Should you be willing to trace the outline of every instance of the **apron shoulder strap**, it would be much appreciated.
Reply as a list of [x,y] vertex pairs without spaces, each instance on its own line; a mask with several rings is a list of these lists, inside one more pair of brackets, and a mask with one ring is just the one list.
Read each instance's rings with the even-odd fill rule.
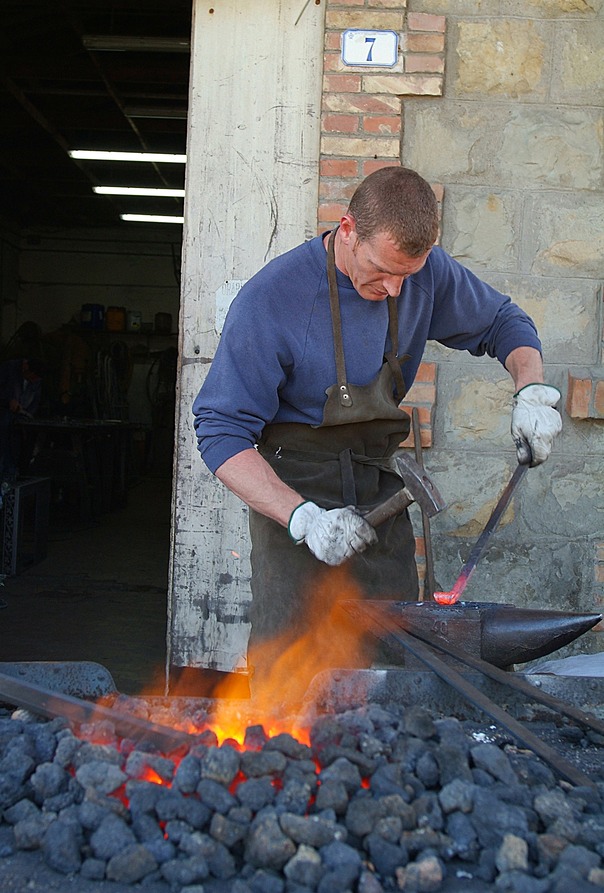
[[[390,350],[385,353],[385,357],[391,370],[395,384],[397,398],[400,402],[404,397],[406,393],[406,388],[401,370],[401,361],[398,357],[398,311],[396,297],[388,296],[387,300],[388,304],[390,344],[391,344]],[[402,361],[408,359],[408,355],[402,358]]]
[[347,381],[342,335],[340,310],[335,259],[335,236],[339,227],[336,226],[329,237],[327,257],[327,269],[333,336],[339,399],[341,406],[348,407],[352,405],[352,398]]

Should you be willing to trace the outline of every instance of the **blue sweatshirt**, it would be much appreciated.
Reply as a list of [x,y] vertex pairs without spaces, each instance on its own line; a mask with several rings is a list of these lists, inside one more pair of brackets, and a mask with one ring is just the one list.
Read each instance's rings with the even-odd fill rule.
[[[214,360],[193,406],[199,452],[212,473],[231,457],[256,444],[266,423],[302,423],[316,426],[321,423],[327,388],[337,380],[326,268],[326,250],[319,236],[272,260],[244,285],[230,306]],[[542,349],[533,321],[507,297],[486,284],[440,249],[434,246],[423,269],[405,280],[397,301],[399,317],[398,355],[411,355],[402,368],[407,390],[412,386],[428,339],[479,356],[486,354],[504,363],[509,353],[520,345]],[[356,292],[349,278],[337,270],[347,382],[366,386],[378,374],[389,346],[387,301],[366,301]]]

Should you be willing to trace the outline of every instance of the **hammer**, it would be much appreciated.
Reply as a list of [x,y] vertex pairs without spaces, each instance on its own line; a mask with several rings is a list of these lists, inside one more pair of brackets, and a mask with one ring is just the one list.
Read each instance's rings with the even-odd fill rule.
[[409,456],[403,454],[394,458],[397,469],[404,482],[404,486],[395,494],[363,516],[374,528],[407,509],[414,501],[423,509],[429,518],[446,508],[446,504],[438,490],[423,468]]

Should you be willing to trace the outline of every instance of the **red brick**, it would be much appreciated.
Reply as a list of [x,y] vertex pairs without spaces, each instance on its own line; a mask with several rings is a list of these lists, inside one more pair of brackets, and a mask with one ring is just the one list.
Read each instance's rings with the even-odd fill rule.
[[437,365],[433,362],[421,362],[415,379],[416,382],[436,382],[436,375]]
[[324,75],[323,84],[324,92],[359,93],[361,89],[361,76],[352,74],[329,74]]
[[324,46],[325,50],[340,51],[341,47],[341,31],[325,31],[325,39]]
[[406,400],[400,405],[411,415],[412,408],[417,408],[419,421],[421,426],[429,427],[431,425],[432,415],[432,406],[427,406],[413,402],[407,402]]
[[400,162],[396,161],[390,161],[375,159],[364,161],[362,165],[362,171],[363,177],[365,177],[377,170],[386,167],[395,167],[400,166]]
[[320,173],[321,177],[333,177],[354,178],[359,176],[359,164],[358,160],[325,158],[321,160],[320,167]]
[[573,418],[589,418],[589,413],[592,384],[591,379],[580,379],[575,377],[569,372],[568,381],[568,390],[566,404],[567,413]]
[[363,119],[363,129],[365,132],[389,135],[399,134],[401,130],[401,119],[399,116],[395,117],[391,116],[365,116]]
[[328,52],[324,54],[323,61],[323,68],[324,72],[342,72],[342,64],[340,54],[337,53]]
[[412,53],[437,53],[444,52],[445,45],[444,34],[434,33],[408,33],[406,36],[406,51]]
[[423,72],[440,73],[444,72],[444,68],[445,64],[442,56],[417,53],[410,54],[405,57],[405,71],[410,73]]
[[445,28],[446,20],[445,16],[422,13],[408,13],[407,20],[407,26],[410,31],[444,32]]
[[406,399],[408,399],[410,403],[420,405],[420,404],[427,405],[434,403],[436,398],[436,388],[434,384],[429,382],[421,382],[415,381],[408,393]]
[[[431,448],[433,441],[433,433],[431,427],[422,427],[420,424],[420,439],[422,448]],[[411,430],[408,437],[401,445],[403,448],[415,449],[415,439],[413,430]]]
[[433,443],[433,434],[434,436],[433,426],[428,428],[420,428],[420,432],[421,444],[423,448],[428,448],[432,447]]
[[359,129],[359,117],[352,115],[341,115],[327,114],[322,116],[321,122],[322,130],[325,132],[356,133]]
[[421,444],[422,448],[430,448],[433,443],[433,431],[432,427],[420,426],[420,436]]
[[345,178],[338,179],[334,178],[322,178],[320,182],[319,191],[319,197],[325,204],[330,203],[337,203],[344,202],[348,203],[357,184],[357,180]]
[[319,221],[330,222],[339,221],[340,219],[345,213],[347,209],[347,203],[323,203],[319,205],[318,217]]

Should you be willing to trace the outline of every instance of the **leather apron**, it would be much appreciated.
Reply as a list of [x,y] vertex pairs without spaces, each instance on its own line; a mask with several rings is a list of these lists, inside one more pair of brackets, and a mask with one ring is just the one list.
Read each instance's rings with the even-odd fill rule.
[[[378,505],[403,486],[391,458],[408,435],[410,426],[409,416],[397,406],[406,394],[401,366],[408,357],[398,358],[398,319],[396,299],[388,297],[390,349],[376,378],[366,386],[349,385],[346,376],[334,252],[335,229],[330,236],[326,258],[338,382],[328,388],[322,423],[318,426],[293,423],[267,424],[258,445],[259,452],[282,480],[306,498],[326,509],[351,505],[363,513]],[[250,649],[276,636],[294,641],[312,622],[314,593],[318,586],[342,586],[342,576],[315,558],[305,545],[295,545],[285,527],[250,509],[252,592]],[[356,584],[354,593],[342,592],[342,597],[418,600],[418,587],[414,535],[407,511],[377,528],[378,542],[343,564],[348,578]]]

